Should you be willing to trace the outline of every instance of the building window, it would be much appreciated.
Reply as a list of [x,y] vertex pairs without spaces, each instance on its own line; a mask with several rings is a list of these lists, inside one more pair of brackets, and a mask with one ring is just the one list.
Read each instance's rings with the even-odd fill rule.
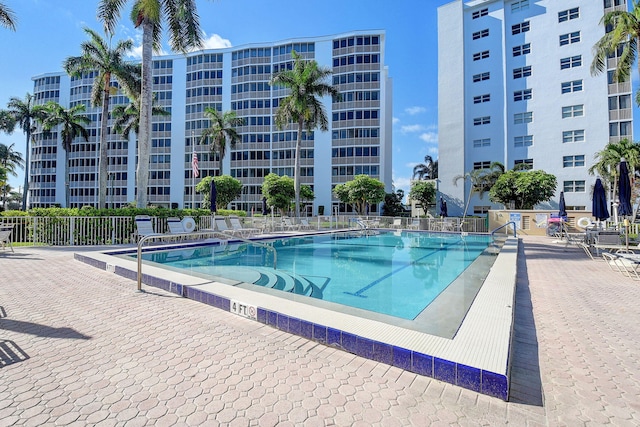
[[490,124],[490,116],[482,116],[484,117],[480,117],[474,118],[474,126],[484,125],[486,124]]
[[628,109],[632,108],[631,103],[631,95],[622,95],[616,96],[609,97],[609,110]]
[[512,51],[513,53],[514,58],[515,57],[528,54],[531,53],[531,46],[530,42],[525,44],[513,47]]
[[479,215],[487,214],[491,207],[489,206],[474,206],[473,209],[474,214]]
[[523,22],[518,24],[512,25],[512,35],[520,34],[521,33],[528,32],[530,29],[530,25],[529,21],[525,21]]
[[490,72],[485,72],[479,74],[473,75],[473,82],[478,82],[488,80],[490,79]]
[[604,7],[606,8],[610,8],[614,6],[617,6],[624,5],[626,0],[604,0]]
[[524,112],[522,113],[518,113],[514,114],[514,124],[518,124],[531,123],[533,120],[533,113],[531,112]]
[[563,156],[563,168],[580,167],[584,167],[585,165],[585,156],[583,155],[575,155],[571,156]]
[[479,139],[473,140],[473,147],[475,148],[486,147],[491,145],[491,139],[489,138],[485,138],[483,139]]
[[567,69],[581,66],[582,64],[582,58],[580,54],[576,56],[566,58],[562,58],[560,61],[560,66],[561,70],[563,69]]
[[477,19],[481,17],[489,15],[488,14],[488,8],[485,8],[480,10],[472,12],[472,19]]
[[576,81],[565,82],[561,83],[561,90],[562,94],[573,92],[575,92],[582,91],[583,87],[583,85],[582,80],[574,80]]
[[489,29],[483,29],[485,30],[478,31],[473,33],[472,36],[473,40],[475,40],[489,36]]
[[563,131],[562,136],[562,142],[564,143],[568,143],[583,142],[585,139],[585,135],[584,130],[572,130],[568,131]]
[[514,167],[520,165],[525,165],[520,167],[520,168],[528,170],[532,170],[533,168],[533,159],[520,159],[514,161]]
[[562,46],[580,42],[581,38],[580,35],[580,31],[576,31],[571,33],[565,34],[559,36],[559,40],[560,46]]
[[531,70],[531,66],[524,66],[526,67],[517,68],[513,70],[513,78],[516,79],[527,77],[531,76],[532,72]]
[[574,192],[585,192],[585,181],[583,180],[577,180],[575,181],[564,181],[563,184],[563,189],[565,193]]
[[610,129],[609,133],[610,137],[623,136],[631,136],[631,122],[614,122],[609,124]]
[[519,147],[532,146],[533,144],[533,136],[531,135],[525,135],[523,136],[518,136],[514,137],[514,147]]
[[584,106],[582,104],[578,105],[566,106],[562,107],[562,119],[566,118],[582,116],[584,115]]
[[577,7],[575,8],[574,8],[558,12],[558,22],[561,23],[566,21],[575,19],[579,18],[579,8]]
[[482,94],[484,95],[475,96],[473,100],[475,105],[476,104],[483,103],[491,101],[490,100],[490,94]]
[[529,7],[529,0],[520,0],[518,1],[514,1],[511,5],[511,9],[512,13],[515,12],[528,9]]
[[473,61],[477,61],[483,59],[489,58],[489,51],[487,50],[485,51],[484,51],[476,53],[473,54]]
[[517,101],[528,100],[532,99],[532,89],[523,89],[525,90],[514,91],[514,101]]
[[488,169],[490,167],[491,161],[482,161],[480,162],[474,162],[473,167],[474,170]]

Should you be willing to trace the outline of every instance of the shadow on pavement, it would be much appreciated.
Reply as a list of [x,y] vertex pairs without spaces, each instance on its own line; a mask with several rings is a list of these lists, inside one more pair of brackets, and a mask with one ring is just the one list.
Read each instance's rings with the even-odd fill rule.
[[7,340],[0,340],[0,368],[29,359],[29,356],[18,346],[13,341]]
[[54,328],[49,326],[34,323],[2,318],[0,321],[0,330],[4,330],[50,338],[86,339],[91,339],[91,337],[82,334],[69,327]]
[[535,406],[543,406],[543,397],[538,352],[538,345],[536,329],[531,300],[526,259],[524,251],[524,244],[520,244],[518,260],[515,311],[514,334],[512,347],[513,355],[510,378],[511,379],[509,401],[514,403],[518,403]]

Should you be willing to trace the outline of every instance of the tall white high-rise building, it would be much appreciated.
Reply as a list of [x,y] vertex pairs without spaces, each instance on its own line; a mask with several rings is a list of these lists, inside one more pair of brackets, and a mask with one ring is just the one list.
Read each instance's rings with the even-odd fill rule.
[[[170,116],[153,116],[148,200],[154,205],[181,207],[201,206],[201,194],[193,196],[192,153],[197,152],[200,172],[197,182],[205,176],[228,174],[243,182],[243,194],[231,207],[260,213],[262,206],[261,183],[269,172],[293,177],[297,125],[278,130],[273,118],[280,102],[288,93],[286,89],[269,86],[273,74],[292,66],[292,50],[334,71],[330,81],[341,93],[341,99],[322,98],[322,102],[329,121],[329,131],[304,132],[301,154],[301,182],[312,187],[317,198],[306,207],[309,214],[330,213],[334,207],[342,211],[351,209],[339,203],[332,193],[333,186],[349,181],[361,173],[384,181],[388,192],[392,190],[392,85],[385,64],[385,31],[355,31],[343,34],[247,45],[230,48],[194,52],[184,55],[153,57],[154,90],[157,104],[170,112]],[[95,75],[91,72],[74,79],[58,71],[34,77],[34,94],[38,102],[56,101],[65,107],[83,103],[92,119],[89,142],[76,138],[69,156],[69,172],[70,206],[97,205],[100,108],[90,106],[90,94]],[[65,155],[55,130],[51,133],[36,132],[31,150],[30,207],[65,205]],[[118,207],[135,200],[136,135],[123,136],[113,133],[109,137],[109,149],[107,205]],[[246,123],[237,129],[242,141],[229,149],[221,163],[218,155],[211,152],[211,146],[200,144],[200,136],[209,123],[202,113],[207,106],[223,111],[234,110]],[[111,106],[128,103],[129,99],[120,92],[112,97]]]
[[[486,168],[494,161],[500,162],[509,170],[520,164],[555,175],[558,182],[555,199],[549,204],[556,207],[560,191],[564,191],[568,209],[591,209],[591,189],[596,177],[589,175],[588,170],[594,162],[594,154],[609,142],[627,138],[632,140],[632,107],[631,82],[614,83],[611,76],[618,59],[614,56],[607,60],[608,72],[592,76],[590,69],[593,57],[592,48],[606,32],[600,22],[605,13],[614,10],[627,10],[626,0],[457,0],[438,8],[438,42],[439,168],[440,190],[447,200],[450,215],[462,215],[470,190],[470,183],[461,179],[454,185],[454,178],[476,169]],[[486,193],[482,199],[473,194],[467,215],[484,214],[492,205]]]

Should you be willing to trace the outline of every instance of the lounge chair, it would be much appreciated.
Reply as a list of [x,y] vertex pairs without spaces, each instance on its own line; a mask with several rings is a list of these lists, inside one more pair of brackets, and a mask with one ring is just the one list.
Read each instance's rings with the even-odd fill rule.
[[301,220],[300,218],[300,229],[309,230],[313,229],[313,228],[310,224],[306,218],[302,218]]
[[187,233],[187,231],[184,227],[183,224],[179,218],[175,217],[169,217],[171,218],[167,218],[167,222],[170,235],[171,234],[182,234]]
[[293,222],[290,218],[284,217],[282,219],[282,225],[284,229],[284,230],[288,230],[292,231],[299,230],[299,226],[298,225],[293,223]]
[[1,245],[3,250],[4,250],[7,244],[8,244],[11,249],[12,252],[15,252],[12,245],[11,235],[13,230],[13,226],[9,227],[3,226],[0,230],[0,245]]
[[150,216],[146,215],[139,215],[135,217],[137,233],[137,239],[138,241],[144,237],[149,236],[156,236],[163,235],[160,233],[156,233],[153,227],[153,224]]
[[251,235],[257,234],[261,231],[256,228],[245,228],[237,217],[230,217],[229,221],[234,232],[243,237],[248,237]]
[[395,220],[394,218],[392,225],[391,223],[391,227],[397,229],[401,229],[402,227],[402,219],[400,218],[396,218]]
[[414,230],[419,230],[420,228],[420,219],[416,218],[415,219],[414,218],[408,228]]
[[223,218],[216,218],[215,221],[215,226],[216,230],[222,233],[226,233],[226,234],[235,236],[240,235],[239,232],[236,231],[228,226],[226,220]]
[[609,267],[613,270],[622,272],[625,275],[636,280],[640,280],[640,273],[638,270],[640,267],[640,256],[638,255],[627,253],[618,253],[614,254],[603,252],[602,256],[608,263]]

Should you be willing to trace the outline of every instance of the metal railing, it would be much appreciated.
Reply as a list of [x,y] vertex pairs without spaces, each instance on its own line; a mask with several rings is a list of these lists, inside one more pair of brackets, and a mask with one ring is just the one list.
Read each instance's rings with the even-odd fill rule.
[[[77,246],[135,244],[137,235],[134,217],[126,216],[83,217],[0,216],[0,226],[12,227],[12,241],[19,246],[36,246],[40,245],[53,246]],[[466,218],[464,222],[459,218],[420,218],[417,229],[413,224],[415,218],[399,217],[363,216],[361,218],[371,228],[391,228],[414,229],[430,231],[468,232],[487,233],[488,229],[484,218]],[[350,228],[354,215],[329,215],[308,218],[308,224],[317,231],[321,230],[344,229]],[[281,226],[282,218],[275,216],[256,217],[240,218],[247,226],[258,220],[266,221],[269,226],[264,232],[274,232],[286,230]],[[168,231],[166,218],[152,216],[151,219],[155,232],[162,234]],[[196,219],[197,229],[214,229],[214,216],[202,216]],[[631,224],[630,233],[637,233],[637,224]],[[300,218],[290,218],[294,224],[300,224]]]
[[[514,221],[510,221],[498,227],[491,231],[491,235],[492,239],[495,239],[495,233],[499,230],[508,226],[511,225],[513,226],[513,231],[514,237],[518,238],[517,237],[516,224]],[[508,234],[508,228],[507,230],[507,236]]]
[[199,237],[208,237],[221,236],[227,240],[241,241],[252,245],[264,248],[268,251],[271,250],[273,253],[273,269],[277,270],[277,251],[273,246],[241,237],[231,234],[213,230],[205,230],[201,231],[188,233],[178,233],[158,235],[148,235],[143,237],[138,241],[137,248],[137,290],[142,291],[142,247],[144,243],[153,240],[175,240],[179,238],[185,238],[193,239]]

